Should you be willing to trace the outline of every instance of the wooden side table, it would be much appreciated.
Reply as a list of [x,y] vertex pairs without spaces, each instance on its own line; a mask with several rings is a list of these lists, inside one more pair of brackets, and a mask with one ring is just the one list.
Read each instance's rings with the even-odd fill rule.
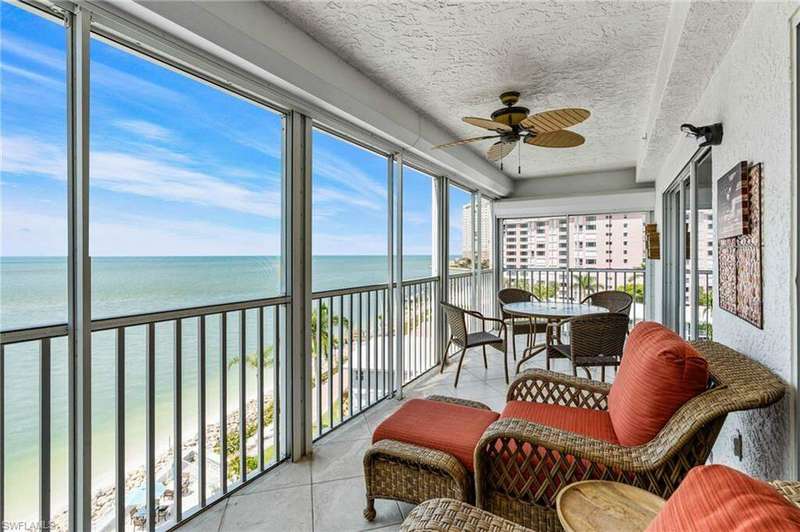
[[607,481],[591,480],[574,483],[561,490],[557,497],[557,511],[561,524],[567,532],[614,531],[614,532],[641,531],[645,530],[664,504],[665,500],[645,490],[621,483]]

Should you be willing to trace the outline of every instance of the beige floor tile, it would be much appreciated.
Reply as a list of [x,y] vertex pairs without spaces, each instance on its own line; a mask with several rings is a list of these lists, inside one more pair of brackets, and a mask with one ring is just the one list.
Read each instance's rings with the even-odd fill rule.
[[278,466],[250,484],[235,493],[233,497],[248,495],[254,493],[304,485],[309,485],[311,482],[311,460],[306,459],[295,463],[288,461]]
[[416,506],[408,503],[402,502],[398,502],[398,505],[400,510],[403,517],[404,520],[408,515]]
[[220,532],[237,531],[254,531],[299,532],[312,531],[312,505],[311,486],[299,486],[289,488],[257,493],[231,498],[226,509]]
[[370,433],[371,434],[380,423],[400,407],[404,403],[394,398],[388,398],[371,408],[364,413],[364,418]]
[[363,511],[366,505],[364,480],[360,477],[351,479],[319,483],[315,483],[313,487],[314,521],[314,532],[340,532],[344,531],[374,529],[391,525],[399,525],[402,521],[402,516],[397,504],[393,501],[387,500],[376,500],[375,506],[377,515],[374,521],[370,522],[363,518]]
[[223,500],[214,506],[198,515],[179,528],[183,532],[218,532],[222,522],[228,500]]
[[359,440],[371,437],[371,432],[364,416],[359,415],[345,422],[344,424],[318,440],[314,445],[324,445],[334,443]]
[[314,483],[357,477],[363,476],[363,455],[371,443],[371,439],[364,439],[356,441],[331,443],[315,446],[312,461],[312,481]]

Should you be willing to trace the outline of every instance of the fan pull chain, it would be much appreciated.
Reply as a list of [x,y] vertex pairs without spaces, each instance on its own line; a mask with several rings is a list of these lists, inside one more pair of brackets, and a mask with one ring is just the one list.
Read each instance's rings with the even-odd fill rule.
[[518,175],[521,175],[521,142],[518,142]]

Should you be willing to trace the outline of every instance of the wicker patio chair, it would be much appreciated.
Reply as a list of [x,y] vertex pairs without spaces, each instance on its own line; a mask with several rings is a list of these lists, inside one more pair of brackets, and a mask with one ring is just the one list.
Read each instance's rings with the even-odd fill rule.
[[612,313],[622,313],[629,317],[631,308],[633,303],[633,297],[628,293],[620,291],[600,291],[586,296],[581,302],[605,308]]
[[[709,388],[680,407],[656,436],[645,444],[627,447],[519,419],[507,418],[496,421],[485,431],[475,451],[476,506],[541,532],[560,529],[555,510],[556,495],[563,486],[582,480],[597,479],[618,481],[639,487],[665,498],[670,496],[693,466],[705,463],[728,412],[767,407],[781,399],[785,390],[784,384],[765,367],[726,346],[710,341],[692,342],[696,350],[707,359],[710,377]],[[610,384],[543,370],[529,370],[515,379],[508,389],[507,400],[530,401],[606,411]]]
[[[470,505],[462,501],[441,498],[428,500],[419,505],[410,512],[400,527],[401,532],[449,532],[453,531],[474,532],[536,532],[532,529],[525,527]],[[774,481],[769,483],[793,505],[800,508],[800,482],[792,481]]]
[[[550,359],[565,358],[571,361],[573,375],[577,375],[577,368],[581,367],[586,371],[587,377],[591,378],[589,367],[601,367],[601,380],[605,382],[605,370],[607,366],[615,367],[619,365],[622,355],[628,330],[628,316],[622,313],[604,313],[579,316],[557,323],[549,324],[546,338],[546,368],[550,369]],[[569,324],[570,330],[569,344],[562,343],[557,328],[565,324]]]
[[[507,332],[506,324],[500,319],[486,317],[476,311],[472,311],[442,302],[442,306],[450,329],[450,336],[442,358],[440,373],[442,373],[447,362],[448,354],[451,344],[461,348],[454,386],[457,387],[461,369],[467,349],[474,347],[482,347],[484,364],[488,368],[486,348],[487,344],[503,352],[504,358],[506,384],[509,382],[508,365],[508,359],[505,347]],[[481,321],[482,331],[470,333],[467,328],[466,321],[466,315],[476,318]],[[500,331],[498,336],[486,330],[486,322],[494,322],[499,324]]]
[[[365,453],[363,461],[367,505],[363,513],[367,520],[372,521],[376,515],[374,504],[375,498],[390,499],[415,504],[434,498],[443,497],[474,503],[474,482],[472,473],[455,457],[442,451],[393,440],[382,440],[373,444]],[[489,406],[476,401],[433,395],[428,400],[439,401],[486,410],[492,410]]]
[[528,344],[532,345],[536,343],[536,339],[537,333],[546,333],[547,323],[532,319],[515,316],[503,310],[503,305],[510,303],[540,301],[540,299],[530,292],[519,288],[504,288],[498,292],[497,297],[501,311],[501,318],[510,328],[509,337],[512,350],[513,360],[517,360],[515,341],[516,335],[524,334],[529,338]]

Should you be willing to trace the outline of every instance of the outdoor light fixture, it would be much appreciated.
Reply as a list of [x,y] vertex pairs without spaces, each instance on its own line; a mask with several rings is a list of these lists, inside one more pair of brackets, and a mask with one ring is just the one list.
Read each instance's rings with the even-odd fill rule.
[[710,125],[697,127],[688,123],[683,123],[680,128],[682,132],[686,134],[687,137],[695,137],[700,147],[717,145],[721,144],[723,133],[723,128],[722,123],[717,123]]

